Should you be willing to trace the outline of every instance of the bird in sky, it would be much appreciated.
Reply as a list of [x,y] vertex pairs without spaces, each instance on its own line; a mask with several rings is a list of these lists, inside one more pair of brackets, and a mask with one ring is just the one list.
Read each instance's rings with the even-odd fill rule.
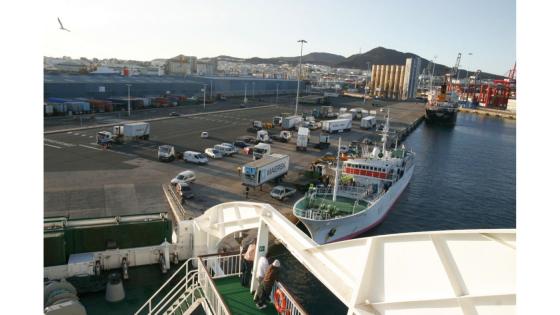
[[60,25],[60,29],[63,30],[70,32],[71,31],[65,28],[64,27],[60,19],[61,18],[57,18]]

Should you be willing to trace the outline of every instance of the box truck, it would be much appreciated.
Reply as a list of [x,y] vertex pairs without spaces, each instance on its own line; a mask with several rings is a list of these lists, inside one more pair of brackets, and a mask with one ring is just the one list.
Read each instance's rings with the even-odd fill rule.
[[352,120],[348,118],[343,118],[345,119],[339,119],[324,121],[322,123],[322,130],[329,133],[341,132],[346,131],[350,131],[352,126]]
[[306,151],[307,149],[308,140],[309,136],[309,129],[304,127],[299,127],[298,131],[296,147],[296,150],[300,151],[298,150]]
[[282,119],[282,129],[287,130],[295,129],[293,130],[295,130],[302,121],[303,120],[301,116],[290,116]]
[[367,116],[363,118],[362,117],[360,127],[363,129],[367,129],[374,128],[376,125],[376,118],[373,116]]
[[289,156],[280,154],[272,154],[263,157],[260,160],[254,161],[244,165],[242,169],[242,179],[244,185],[254,187],[259,186],[271,180],[276,179],[287,174],[289,167]]

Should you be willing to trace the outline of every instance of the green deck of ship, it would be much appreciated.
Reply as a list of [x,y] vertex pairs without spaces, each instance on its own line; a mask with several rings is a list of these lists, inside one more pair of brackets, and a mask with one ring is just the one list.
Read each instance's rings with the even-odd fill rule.
[[168,271],[166,275],[162,275],[158,265],[148,265],[146,266],[134,267],[129,269],[129,280],[124,280],[123,284],[125,291],[125,299],[119,302],[112,303],[105,301],[105,287],[103,286],[101,291],[93,293],[89,293],[79,294],[80,301],[86,309],[88,315],[109,315],[134,314],[151,296],[166,281],[169,276],[173,274],[178,266],[172,264],[172,269]]
[[360,212],[365,209],[368,205],[368,203],[362,200],[357,203],[355,199],[338,196],[335,202],[332,201],[332,195],[325,195],[323,196],[318,196],[311,202],[309,198],[305,198],[299,201],[295,205],[295,209],[298,210],[319,209],[329,207],[334,208],[333,212],[333,216],[340,215],[347,215]]
[[272,314],[277,314],[273,304],[269,303],[266,308],[261,310],[257,308],[249,289],[242,286],[241,285],[239,277],[230,277],[218,279],[214,279],[217,288],[232,314],[233,315]]

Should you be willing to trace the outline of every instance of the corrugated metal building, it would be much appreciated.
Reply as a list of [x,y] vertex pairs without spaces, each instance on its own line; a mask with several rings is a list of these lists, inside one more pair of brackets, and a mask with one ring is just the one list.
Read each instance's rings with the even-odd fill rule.
[[191,96],[196,95],[202,95],[201,90],[206,83],[207,95],[219,93],[228,96],[244,96],[246,86],[248,97],[255,95],[275,94],[278,86],[279,94],[295,93],[298,81],[290,80],[263,79],[247,77],[222,77],[216,76],[212,77],[192,76],[132,76],[128,77],[112,74],[78,75],[45,73],[44,78],[44,97],[77,98],[81,97],[94,98],[106,98],[124,96],[128,95],[127,84],[131,84],[130,92],[132,96],[141,97],[164,95],[168,90],[170,94]]

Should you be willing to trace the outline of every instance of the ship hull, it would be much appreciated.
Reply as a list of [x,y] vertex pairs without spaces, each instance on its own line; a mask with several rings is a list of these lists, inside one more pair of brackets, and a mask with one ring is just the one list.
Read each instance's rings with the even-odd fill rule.
[[329,243],[352,238],[374,227],[382,222],[387,215],[398,198],[402,193],[408,184],[412,176],[414,169],[414,165],[404,173],[403,177],[372,205],[359,213],[340,218],[328,220],[315,220],[298,217],[306,227],[310,233],[313,240],[319,244]]
[[446,109],[432,109],[426,108],[425,115],[426,123],[431,124],[441,124],[454,125],[456,121],[457,113],[457,109],[450,110]]

